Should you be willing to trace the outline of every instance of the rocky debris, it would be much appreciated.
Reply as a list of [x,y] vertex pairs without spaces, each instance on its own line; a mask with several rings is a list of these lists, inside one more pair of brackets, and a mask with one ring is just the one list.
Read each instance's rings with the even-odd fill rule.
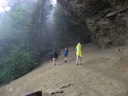
[[56,89],[48,89],[45,94],[46,95],[51,95],[60,93],[64,93],[64,91],[62,89],[66,88],[71,86],[70,82],[69,84],[63,84],[60,88]]
[[128,56],[124,56],[118,60],[121,62],[124,63],[128,63]]
[[121,48],[117,48],[116,51],[116,52],[120,52],[124,50],[124,48],[122,46]]
[[110,17],[114,16],[118,14],[120,14],[118,15],[120,18],[121,14],[118,13],[120,13],[128,9],[128,7],[127,7],[124,9],[120,10],[116,12],[111,12],[106,15],[107,18]]
[[38,91],[36,92],[29,93],[25,95],[22,96],[42,96],[42,92],[40,91]]
[[107,14],[106,17],[107,18],[111,17],[117,14],[115,13],[117,12],[111,12]]
[[106,57],[102,57],[99,59],[104,60],[110,60],[110,58]]
[[64,93],[64,91],[60,89],[50,89],[46,91],[46,94],[53,95],[53,94]]
[[63,89],[71,86],[71,84],[65,84],[61,86],[60,89]]

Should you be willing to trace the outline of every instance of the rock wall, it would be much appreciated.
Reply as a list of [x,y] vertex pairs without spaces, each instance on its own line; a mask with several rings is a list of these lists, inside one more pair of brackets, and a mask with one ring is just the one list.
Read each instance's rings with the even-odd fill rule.
[[78,22],[82,24],[84,26],[88,26],[88,28],[91,34],[93,42],[97,43],[100,47],[104,48],[112,46],[125,45],[128,37],[128,1],[126,0],[58,0],[59,4],[60,3],[64,10],[64,13],[69,16],[73,17],[76,22]]

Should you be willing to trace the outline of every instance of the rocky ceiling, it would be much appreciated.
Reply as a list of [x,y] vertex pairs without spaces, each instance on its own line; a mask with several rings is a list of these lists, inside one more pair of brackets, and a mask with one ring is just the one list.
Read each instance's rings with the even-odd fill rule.
[[80,23],[84,25],[83,26],[87,25],[90,32],[91,33],[92,41],[96,43],[102,48],[106,48],[112,46],[114,46],[125,45],[128,40],[127,41],[128,35],[128,0],[58,0],[59,4],[60,3],[64,10],[62,11],[67,15],[75,18],[73,19]]

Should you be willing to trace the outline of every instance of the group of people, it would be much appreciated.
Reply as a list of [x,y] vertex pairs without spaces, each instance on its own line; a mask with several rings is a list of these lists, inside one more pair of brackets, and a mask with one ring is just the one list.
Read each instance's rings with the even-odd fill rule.
[[[81,59],[83,54],[83,49],[81,43],[78,43],[75,49],[75,50],[76,64],[79,65],[83,64],[81,63]],[[55,51],[54,50],[52,55],[53,65],[56,65],[56,62],[58,58],[58,53]],[[69,53],[69,50],[66,48],[65,48],[63,53],[64,57],[64,62],[67,62],[67,57]]]

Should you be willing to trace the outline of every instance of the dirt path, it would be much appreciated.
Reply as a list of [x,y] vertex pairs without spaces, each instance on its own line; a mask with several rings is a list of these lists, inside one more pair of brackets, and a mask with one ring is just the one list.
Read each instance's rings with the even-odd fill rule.
[[[69,55],[68,62],[66,63],[63,62],[63,58],[61,55],[59,58],[58,65],[54,66],[52,66],[52,62],[51,61],[47,62],[38,68],[26,75],[14,81],[13,81],[9,84],[0,88],[0,96],[21,96],[26,93],[33,92],[40,90],[44,94],[46,94],[43,96],[128,96],[127,92],[128,90],[128,85],[127,87],[128,81],[128,48],[127,46],[118,48],[112,48],[108,50],[101,50],[94,45],[93,44],[89,44],[85,46],[84,47],[84,55],[82,59],[82,65],[76,65],[75,63],[74,52],[74,48],[76,47],[70,47],[69,50],[70,54]],[[56,93],[52,95],[49,95],[53,93]]]

